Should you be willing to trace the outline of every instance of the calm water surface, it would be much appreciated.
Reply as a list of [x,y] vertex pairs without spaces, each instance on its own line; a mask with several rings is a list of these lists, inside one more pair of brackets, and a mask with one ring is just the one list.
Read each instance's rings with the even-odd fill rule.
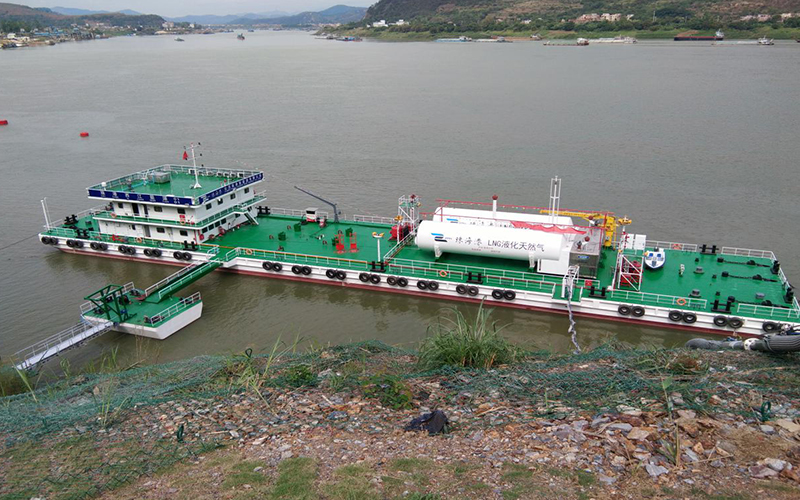
[[[202,141],[205,165],[258,168],[266,172],[270,206],[298,208],[318,204],[290,187],[296,183],[337,201],[346,213],[394,215],[397,197],[406,192],[420,194],[429,209],[437,198],[487,200],[496,192],[507,203],[546,205],[550,177],[564,177],[562,207],[611,210],[634,219],[632,230],[656,239],[772,249],[779,257],[789,278],[800,279],[798,187],[800,183],[800,44],[786,43],[770,47],[656,43],[627,46],[545,47],[539,44],[344,43],[316,40],[304,33],[258,31],[241,43],[233,34],[187,36],[184,44],[167,37],[122,38],[0,53],[0,117],[12,123],[0,129],[0,248],[31,235],[42,226],[39,199],[48,197],[52,214],[60,217],[95,205],[86,198],[86,186],[151,166],[178,161],[184,143]],[[204,318],[165,341],[149,344],[150,359],[169,360],[201,354],[267,349],[278,338],[306,337],[323,344],[374,338],[412,348],[447,302],[214,273],[189,289],[203,292]],[[9,354],[76,322],[80,298],[107,283],[150,284],[176,270],[170,267],[61,254],[32,239],[0,251],[0,354]],[[495,318],[510,325],[506,334],[522,345],[568,351],[567,318],[537,313],[497,310]],[[691,337],[682,333],[579,319],[578,332],[584,345],[595,345],[612,335],[632,344],[679,345]],[[82,362],[117,344],[127,355],[138,349],[133,337],[110,333],[70,357]],[[78,139],[79,131],[90,131],[90,139]]]

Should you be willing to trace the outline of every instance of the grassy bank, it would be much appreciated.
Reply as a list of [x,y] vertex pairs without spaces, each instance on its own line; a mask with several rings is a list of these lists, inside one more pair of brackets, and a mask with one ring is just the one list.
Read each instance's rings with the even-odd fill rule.
[[[105,494],[109,498],[466,498],[601,497],[623,492],[660,494],[664,486],[683,496],[748,494],[763,486],[756,474],[767,474],[757,462],[770,458],[800,464],[800,452],[792,459],[793,420],[800,415],[794,406],[800,395],[800,367],[797,356],[772,356],[752,352],[724,353],[658,349],[636,350],[608,345],[584,354],[558,356],[543,352],[507,351],[487,318],[457,318],[434,331],[424,355],[370,342],[298,353],[278,348],[262,355],[206,356],[163,365],[125,367],[113,372],[81,373],[0,400],[0,498],[86,498]],[[401,431],[411,418],[437,407],[450,417],[449,434],[438,436]],[[769,477],[777,499],[798,494],[791,475]],[[453,332],[461,332],[470,349],[453,348]],[[646,470],[655,466],[661,480],[654,480]]]

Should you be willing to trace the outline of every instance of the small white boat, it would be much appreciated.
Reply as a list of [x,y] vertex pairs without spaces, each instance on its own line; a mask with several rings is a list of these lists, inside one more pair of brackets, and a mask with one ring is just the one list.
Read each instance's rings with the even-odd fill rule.
[[757,44],[760,45],[766,45],[764,46],[774,45],[774,43],[773,39],[768,39],[767,37],[763,37],[758,39]]
[[184,42],[185,40],[180,37],[175,37],[175,39],[173,39],[177,42]]
[[578,38],[576,44],[576,45],[581,46],[588,46],[589,44],[589,40],[585,38]]
[[612,38],[602,38],[589,40],[592,44],[596,43],[611,44],[633,44],[637,43],[637,38],[620,35]]
[[440,42],[456,42],[454,43],[463,42],[473,42],[473,39],[469,37],[463,36],[461,36],[457,38],[446,38],[438,39],[435,41]]
[[664,266],[666,259],[666,254],[664,250],[657,247],[656,249],[645,252],[644,260],[645,264],[648,268],[653,270],[658,269]]

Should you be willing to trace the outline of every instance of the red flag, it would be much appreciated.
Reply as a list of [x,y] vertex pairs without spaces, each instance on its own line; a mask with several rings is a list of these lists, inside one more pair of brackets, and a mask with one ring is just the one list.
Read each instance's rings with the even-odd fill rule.
[[184,161],[188,160],[188,155],[187,151],[184,151],[183,155],[183,159]]

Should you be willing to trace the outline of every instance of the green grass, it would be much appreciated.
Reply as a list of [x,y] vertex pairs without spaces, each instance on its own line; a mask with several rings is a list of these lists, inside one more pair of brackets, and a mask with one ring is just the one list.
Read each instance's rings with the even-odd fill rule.
[[243,461],[233,466],[233,470],[228,474],[223,482],[223,488],[230,489],[239,487],[248,484],[252,486],[267,483],[267,477],[262,473],[253,470],[262,465],[259,461]]
[[284,460],[278,465],[278,477],[269,498],[277,500],[310,500],[318,497],[314,492],[314,483],[318,475],[316,464],[313,459],[305,457],[298,457]]
[[333,500],[378,500],[380,496],[370,482],[372,471],[368,467],[353,464],[341,467],[334,472],[335,481],[330,484],[323,486],[322,490]]
[[419,350],[419,361],[421,365],[430,368],[449,366],[467,367],[489,369],[497,365],[513,363],[520,357],[521,351],[499,335],[503,327],[498,327],[497,322],[490,322],[491,310],[485,309],[482,303],[472,321],[457,309],[451,308],[452,318],[444,317],[428,328],[430,336],[423,341]]

